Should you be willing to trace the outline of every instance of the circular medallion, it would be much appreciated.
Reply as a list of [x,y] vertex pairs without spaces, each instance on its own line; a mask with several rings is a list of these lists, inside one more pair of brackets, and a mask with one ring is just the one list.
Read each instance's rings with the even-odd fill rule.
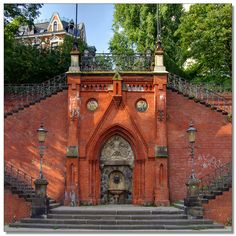
[[137,101],[136,104],[136,108],[138,112],[145,112],[147,109],[148,105],[146,101],[147,100],[141,99]]
[[87,103],[87,109],[90,111],[95,111],[96,110],[98,106],[98,102],[94,99],[90,99]]

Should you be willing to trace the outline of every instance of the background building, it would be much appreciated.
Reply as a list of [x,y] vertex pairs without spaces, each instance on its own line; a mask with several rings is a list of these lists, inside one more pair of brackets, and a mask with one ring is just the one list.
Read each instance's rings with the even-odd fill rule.
[[85,27],[84,23],[79,23],[76,28],[74,21],[72,20],[69,21],[61,18],[57,12],[54,12],[50,20],[44,22],[36,23],[35,24],[33,28],[31,29],[27,26],[21,26],[19,29],[18,36],[17,34],[16,39],[21,39],[26,44],[28,44],[38,46],[42,46],[42,48],[51,47],[56,47],[62,44],[66,35],[73,37],[76,35],[77,39],[81,39],[85,44],[87,43],[86,38],[86,34]]

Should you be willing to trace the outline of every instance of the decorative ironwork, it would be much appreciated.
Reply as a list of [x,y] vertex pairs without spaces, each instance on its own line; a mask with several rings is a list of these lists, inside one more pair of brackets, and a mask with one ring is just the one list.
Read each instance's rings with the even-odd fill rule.
[[120,71],[151,71],[152,69],[151,65],[153,60],[153,56],[149,53],[145,54],[138,54],[124,55],[122,54],[118,55],[107,53],[98,53],[95,55],[90,55],[86,54],[81,56],[81,66],[80,64],[81,71],[111,71],[115,70]]
[[51,96],[67,88],[67,85],[66,74],[62,74],[57,76],[56,76],[51,79],[40,84],[19,84],[21,85],[13,84],[6,84],[4,87],[4,97],[5,101],[4,106],[4,117],[8,117],[7,116],[24,109],[25,108]]
[[195,102],[198,102],[206,106],[211,108],[213,110],[220,112],[225,115],[232,114],[232,104],[226,98],[211,90],[206,86],[202,84],[194,84],[174,74],[170,73],[168,77],[168,88],[181,94],[182,94],[190,99],[194,99]]
[[[31,176],[30,176],[23,171],[14,167],[12,164],[5,162],[4,163],[4,183],[6,183],[13,187],[18,191],[22,193],[28,193],[31,191],[32,195],[34,195],[34,192],[33,183],[35,179]],[[31,194],[27,194],[29,195]]]
[[211,194],[211,192],[219,190],[224,191],[226,187],[227,188],[228,188],[232,186],[232,161],[231,161],[227,163],[218,168],[206,175],[201,178],[200,179],[199,195],[206,195]]

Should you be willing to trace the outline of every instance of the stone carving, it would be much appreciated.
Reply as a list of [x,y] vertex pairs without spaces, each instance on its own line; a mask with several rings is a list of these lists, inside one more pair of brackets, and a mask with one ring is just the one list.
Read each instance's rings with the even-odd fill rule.
[[141,99],[137,101],[136,106],[137,111],[141,112],[145,112],[146,111],[148,106],[147,102],[143,99]]
[[[132,169],[128,166],[118,166],[112,165],[114,166],[106,166],[102,169],[101,176],[101,203],[104,204],[130,204],[132,201]],[[119,183],[115,183],[118,179],[119,176]]]
[[128,142],[120,136],[119,135],[115,135],[107,141],[102,150],[101,155],[101,161],[118,160],[122,161],[122,160],[126,161],[130,161],[134,160],[134,157],[133,152]]
[[101,170],[101,204],[126,204],[132,202],[132,170],[134,158],[133,152],[129,143],[119,135],[115,135],[109,139],[105,144],[102,149],[101,154],[100,164]]
[[87,103],[87,109],[90,111],[95,111],[96,110],[98,106],[98,102],[94,99],[90,99]]

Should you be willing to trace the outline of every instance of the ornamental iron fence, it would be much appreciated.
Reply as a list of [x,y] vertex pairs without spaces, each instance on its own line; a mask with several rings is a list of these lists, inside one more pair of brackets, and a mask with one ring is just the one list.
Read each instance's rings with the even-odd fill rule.
[[189,97],[189,99],[193,99],[196,102],[198,102],[205,105],[205,106],[209,107],[213,110],[215,110],[218,112],[222,112],[223,116],[224,115],[232,114],[232,101],[209,89],[208,89],[207,85],[203,84],[195,84],[188,81],[174,74],[170,73],[169,72],[168,78],[168,82],[167,87],[173,91],[175,91],[184,96]]
[[19,169],[18,169],[11,164],[7,162],[4,162],[4,183],[8,184],[17,191],[23,193],[28,193],[32,192],[32,194],[34,194],[34,190],[33,185],[35,179],[31,176],[27,174],[23,171]]
[[152,64],[153,60],[153,56],[149,53],[145,54],[129,54],[131,55],[104,53],[96,53],[96,55],[91,55],[84,53],[86,54],[81,55],[80,65],[81,71],[115,71],[113,70],[122,71],[151,71],[153,70],[153,66]]
[[200,179],[199,195],[206,196],[211,194],[215,192],[216,191],[223,191],[228,190],[231,186],[232,188],[232,161],[229,162],[214,170],[209,173],[201,178]]
[[67,84],[66,73],[59,75],[52,78],[42,83],[38,84],[6,84],[4,87],[4,117],[8,117],[7,116],[19,111],[44,99],[63,90],[63,89],[67,88]]

